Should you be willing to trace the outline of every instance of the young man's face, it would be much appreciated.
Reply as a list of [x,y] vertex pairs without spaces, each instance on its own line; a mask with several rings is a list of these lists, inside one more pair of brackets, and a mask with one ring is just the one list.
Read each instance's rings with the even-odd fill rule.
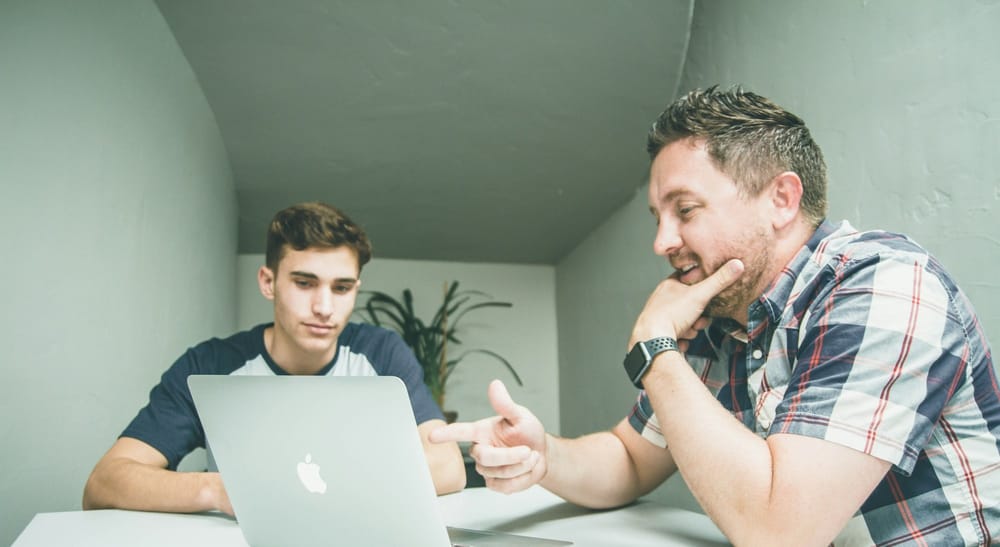
[[275,273],[263,266],[259,272],[259,282],[262,293],[274,302],[274,330],[272,356],[282,367],[296,369],[307,363],[281,362],[292,359],[324,364],[331,360],[336,349],[338,337],[346,325],[353,310],[360,283],[357,256],[352,249],[343,246],[334,248],[311,248],[299,251],[287,247]]
[[762,192],[759,197],[742,198],[732,179],[715,168],[703,143],[688,139],[670,143],[655,157],[650,170],[649,206],[658,223],[653,252],[668,259],[673,268],[681,272],[680,280],[687,284],[697,283],[710,275],[730,259],[739,258],[745,263],[745,271],[738,281],[709,302],[704,314],[715,317],[729,317],[745,323],[747,308],[752,301],[763,293],[770,281],[771,258],[774,236],[765,204],[768,192]]

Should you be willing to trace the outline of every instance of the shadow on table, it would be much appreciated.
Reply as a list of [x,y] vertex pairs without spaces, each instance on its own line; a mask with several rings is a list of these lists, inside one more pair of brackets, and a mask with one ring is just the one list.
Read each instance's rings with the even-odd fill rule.
[[[689,515],[674,512],[664,517],[661,504],[639,501],[619,508],[598,510],[585,508],[566,502],[555,505],[502,522],[498,522],[490,526],[491,530],[509,533],[522,533],[526,529],[538,524],[583,516],[614,512],[626,507],[630,509],[628,518],[636,527],[654,535],[658,534],[674,542],[681,541],[686,545],[702,547],[731,547],[732,544],[725,540],[698,531],[690,530],[690,525],[680,521],[689,517],[690,513],[682,509],[676,509]],[[714,529],[714,525],[706,521],[706,525]],[[698,516],[707,520],[707,517],[699,513]]]
[[193,513],[200,516],[209,517],[232,522],[236,522],[238,520],[236,518],[226,513],[219,511],[203,511],[205,512]]
[[581,516],[613,511],[616,509],[600,510],[589,509],[566,502],[552,506],[491,526],[491,529],[506,532],[516,532],[521,529],[544,522],[549,522]]

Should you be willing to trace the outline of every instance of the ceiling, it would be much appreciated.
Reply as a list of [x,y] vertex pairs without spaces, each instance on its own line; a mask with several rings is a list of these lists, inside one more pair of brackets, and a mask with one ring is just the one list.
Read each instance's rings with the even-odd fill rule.
[[265,227],[275,211],[298,201],[323,200],[342,209],[368,231],[377,257],[455,261],[554,264],[635,193],[646,177],[645,133],[650,123],[674,96],[684,58],[693,0],[608,1],[604,0],[368,0],[156,0],[159,7],[193,69],[214,112],[229,156],[239,202],[239,252],[262,253]]

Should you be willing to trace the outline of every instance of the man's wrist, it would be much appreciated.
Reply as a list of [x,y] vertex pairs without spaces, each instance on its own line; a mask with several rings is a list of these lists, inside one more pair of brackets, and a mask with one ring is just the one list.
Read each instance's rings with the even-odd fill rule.
[[204,472],[194,474],[199,480],[200,484],[197,504],[202,511],[218,511],[232,513],[228,503],[228,497],[221,479],[221,475],[217,472]]
[[[644,376],[646,383],[651,387],[657,384],[664,375],[669,373],[681,366],[687,366],[687,362],[683,354],[678,351],[664,352],[654,357]],[[672,362],[677,359],[679,362]]]
[[539,483],[543,481],[548,474],[550,462],[549,458],[551,442],[554,438],[553,436],[546,432],[544,435],[544,444],[543,449],[541,456],[545,466],[544,472],[539,479]]
[[558,445],[559,438],[546,432],[544,435],[544,444],[540,461],[544,464],[545,468],[536,483],[547,489],[551,490],[550,486],[545,484],[546,480],[550,478],[549,473],[552,468],[553,461],[550,457],[553,453],[553,447],[555,447],[556,459],[558,459]]
[[680,348],[676,339],[666,336],[653,338],[649,340],[637,342],[627,354],[622,364],[629,378],[637,388],[643,389],[642,379],[649,370],[655,358],[665,352],[679,352]]

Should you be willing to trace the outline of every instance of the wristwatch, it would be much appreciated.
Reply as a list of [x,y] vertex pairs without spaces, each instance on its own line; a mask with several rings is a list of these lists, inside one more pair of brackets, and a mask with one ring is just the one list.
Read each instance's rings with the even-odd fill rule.
[[676,339],[668,337],[659,337],[644,341],[637,342],[626,356],[623,364],[629,378],[638,389],[644,389],[641,380],[651,364],[655,356],[666,351],[680,351]]

